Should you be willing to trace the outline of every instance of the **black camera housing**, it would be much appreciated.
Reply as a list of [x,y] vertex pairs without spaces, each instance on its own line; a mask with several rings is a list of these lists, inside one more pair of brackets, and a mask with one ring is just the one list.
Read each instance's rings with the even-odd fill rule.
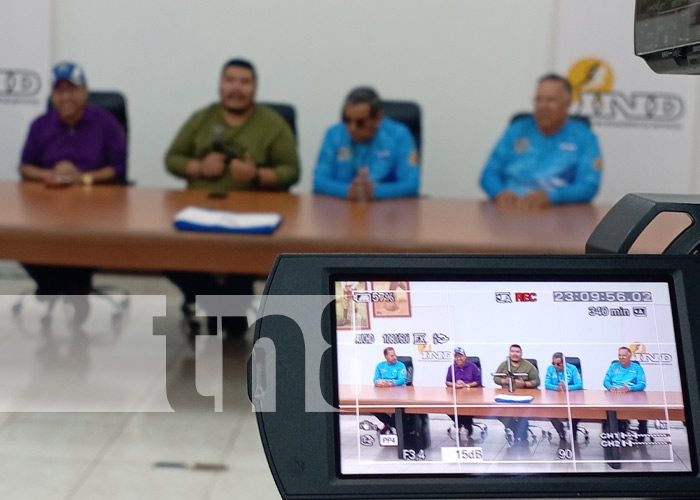
[[[260,373],[273,362],[276,367],[276,412],[257,411],[257,419],[263,445],[274,478],[283,499],[484,498],[646,498],[670,499],[696,498],[700,487],[698,452],[700,448],[695,423],[700,416],[700,386],[696,367],[700,357],[700,316],[693,305],[700,303],[700,260],[692,256],[645,256],[611,255],[579,256],[489,256],[332,254],[328,255],[280,255],[273,266],[264,292],[268,300],[278,296],[329,296],[335,293],[332,283],[340,279],[375,280],[546,281],[581,281],[585,282],[654,280],[668,282],[675,313],[674,319],[685,408],[685,417],[693,472],[622,472],[575,474],[396,475],[342,476],[339,465],[337,412],[305,412],[306,349],[301,329],[290,318],[279,315],[266,315],[266,300],[262,305],[255,333],[256,343],[263,339],[275,345],[276,359],[259,359],[250,366],[251,373]],[[320,361],[320,381],[313,380],[329,405],[338,406],[333,349],[327,347]],[[321,332],[318,340],[332,346],[334,341],[332,309],[329,305],[315,321]],[[249,388],[255,403],[264,397],[272,381],[261,384],[254,380]]]

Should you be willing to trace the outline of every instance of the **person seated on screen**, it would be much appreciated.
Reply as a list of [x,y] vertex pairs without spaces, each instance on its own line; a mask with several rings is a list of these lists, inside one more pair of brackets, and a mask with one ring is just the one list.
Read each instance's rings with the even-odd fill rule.
[[[566,362],[565,358],[561,352],[554,352],[552,359],[552,363],[547,370],[545,380],[545,386],[546,390],[565,391],[583,390],[583,385],[579,370],[575,365]],[[555,428],[561,441],[566,441],[566,434],[563,420],[553,418],[549,420]],[[573,440],[575,440],[578,429],[578,419],[572,419],[572,432]]]
[[[516,344],[512,344],[509,348],[509,365],[508,360],[501,363],[495,373],[522,373],[523,375],[512,376],[514,388],[537,388],[540,383],[539,373],[536,367],[530,362],[522,358],[522,349],[520,345]],[[527,446],[528,419],[524,417],[500,417],[499,420],[503,423],[507,430],[512,432],[515,445]],[[494,376],[493,379],[496,384],[506,388],[509,386],[509,376]]]
[[[455,388],[457,390],[461,389],[481,386],[481,373],[476,364],[468,361],[465,351],[461,346],[454,349],[454,364],[448,368],[446,378],[446,386]],[[451,427],[447,430],[451,438],[455,439],[454,435],[459,433],[458,429],[465,429],[467,436],[467,440],[471,439],[473,422],[473,417],[466,415],[458,415],[456,422],[454,414],[448,414],[451,420],[457,424],[457,428]]]
[[[22,152],[19,170],[23,182],[41,182],[49,186],[65,186],[76,184],[89,186],[95,183],[123,182],[126,176],[127,162],[127,144],[125,132],[115,117],[107,111],[87,104],[88,94],[86,75],[82,67],[74,62],[61,62],[52,68],[51,109],[32,122]],[[37,284],[36,294],[40,296],[71,295],[87,295],[91,291],[93,270],[79,267],[61,267],[24,264],[25,269]]]
[[[243,59],[231,59],[222,66],[219,84],[219,101],[195,112],[179,130],[165,156],[165,164],[170,173],[186,180],[189,189],[202,189],[218,192],[252,190],[285,191],[298,180],[300,170],[294,134],[285,120],[272,109],[256,103],[257,75],[253,64]],[[190,320],[191,333],[196,333],[199,325],[193,320],[195,295],[252,295],[255,275],[235,275],[215,276],[207,273],[167,272],[168,276],[184,295],[183,311]],[[226,333],[241,334],[247,329],[247,319],[241,318],[225,318],[223,326]],[[210,317],[208,323],[210,335],[216,333],[216,318]]]
[[413,137],[408,127],[383,115],[380,98],[373,89],[366,87],[357,87],[350,92],[345,101],[341,123],[334,125],[327,130],[318,158],[314,173],[314,193],[346,198],[352,201],[362,201],[403,197],[414,197],[418,195],[420,179],[420,169],[417,150]]
[[513,121],[495,147],[482,173],[481,186],[491,199],[499,206],[520,209],[537,209],[553,204],[590,202],[598,191],[601,178],[602,160],[597,138],[589,126],[581,122],[568,119],[568,111],[572,98],[571,85],[567,79],[555,74],[547,74],[539,80],[534,105],[534,117],[527,117]]
[[[619,394],[623,394],[636,391],[644,391],[646,387],[646,377],[644,369],[639,363],[632,361],[632,350],[625,346],[618,348],[618,361],[612,362],[605,375],[603,383],[604,387],[612,393]],[[639,420],[638,434],[647,434],[648,430],[648,425],[646,420]],[[620,422],[621,432],[628,427],[628,421]]]
[[[373,382],[375,387],[379,388],[383,388],[406,385],[407,370],[405,364],[398,360],[394,347],[386,347],[383,352],[385,361],[379,363],[376,367]],[[379,413],[374,413],[374,416],[378,418],[383,425],[383,428],[379,430],[381,434],[393,433],[396,426],[395,414]]]

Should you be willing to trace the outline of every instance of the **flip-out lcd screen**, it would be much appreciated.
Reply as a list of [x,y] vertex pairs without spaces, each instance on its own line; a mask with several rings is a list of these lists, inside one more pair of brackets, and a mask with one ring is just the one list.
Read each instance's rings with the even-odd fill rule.
[[555,474],[692,472],[694,466],[685,409],[683,376],[675,324],[673,299],[667,281],[423,281],[364,281],[343,276],[331,278],[336,298],[333,325],[338,407],[337,432],[340,476],[412,475]]

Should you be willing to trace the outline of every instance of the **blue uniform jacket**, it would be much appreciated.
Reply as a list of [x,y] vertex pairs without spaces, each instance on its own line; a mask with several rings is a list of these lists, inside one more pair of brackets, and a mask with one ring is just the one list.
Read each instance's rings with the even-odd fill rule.
[[544,136],[539,130],[533,117],[528,117],[516,121],[510,125],[495,147],[482,173],[481,186],[492,199],[503,190],[511,190],[520,196],[539,190],[546,191],[552,203],[576,203],[589,202],[598,191],[601,178],[602,161],[601,154],[596,136],[588,126],[580,122],[569,120],[561,130],[552,136]]
[[401,123],[385,117],[371,140],[363,143],[352,142],[344,123],[337,124],[328,129],[321,148],[314,174],[314,192],[347,198],[350,185],[360,167],[369,167],[369,178],[374,183],[374,199],[382,199],[417,196],[420,182],[420,168],[415,144],[409,129]]
[[407,372],[404,363],[397,361],[393,364],[388,364],[385,360],[377,365],[373,381],[375,385],[379,379],[393,381],[395,386],[402,386],[406,384],[406,376]]
[[619,388],[626,387],[631,391],[643,391],[646,386],[646,378],[644,370],[640,364],[632,362],[626,369],[618,361],[614,361],[610,366],[605,376],[604,383],[605,388],[609,390],[614,387]]
[[[559,371],[556,370],[555,366],[551,365],[548,368],[546,373],[545,384],[546,389],[554,390],[558,390],[559,382],[564,380],[568,386],[568,390],[579,390],[583,389],[582,379],[579,371],[576,366],[570,363],[566,363],[565,370]],[[566,372],[566,376],[564,376],[564,372]]]

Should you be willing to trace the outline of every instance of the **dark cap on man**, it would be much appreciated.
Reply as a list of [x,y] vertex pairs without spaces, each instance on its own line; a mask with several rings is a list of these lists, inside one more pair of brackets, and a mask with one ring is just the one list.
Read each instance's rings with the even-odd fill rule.
[[63,61],[55,65],[52,70],[52,88],[55,88],[56,84],[63,80],[66,80],[76,86],[81,86],[86,85],[86,78],[85,73],[82,67],[76,63]]
[[464,349],[460,347],[456,347],[454,350],[454,354],[457,354],[466,355]]

